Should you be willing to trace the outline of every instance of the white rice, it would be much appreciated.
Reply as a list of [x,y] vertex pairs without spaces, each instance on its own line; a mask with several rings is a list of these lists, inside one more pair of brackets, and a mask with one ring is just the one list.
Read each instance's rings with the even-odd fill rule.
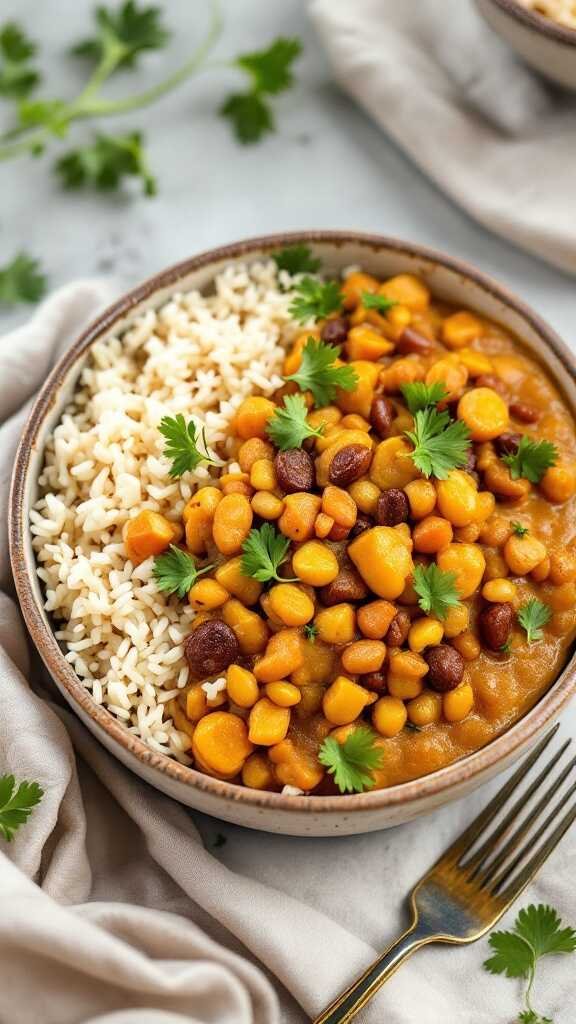
[[530,10],[543,15],[547,17],[561,25],[571,28],[576,28],[576,4],[575,0],[519,0],[521,5]]
[[[215,279],[213,295],[204,296],[195,291],[176,295],[160,309],[140,315],[122,337],[113,337],[94,346],[73,400],[47,442],[44,467],[39,480],[41,496],[31,513],[31,531],[46,598],[44,607],[58,622],[57,638],[63,644],[67,659],[97,703],[104,706],[154,749],[188,763],[189,736],[175,728],[165,705],[187,685],[188,673],[182,646],[195,613],[187,602],[159,594],[152,578],[153,558],[135,567],[127,557],[121,534],[126,521],[146,507],[177,521],[196,486],[208,482],[209,470],[202,466],[181,480],[171,479],[158,426],[163,416],[181,413],[205,426],[209,447],[218,449],[226,461],[227,429],[240,403],[250,393],[270,394],[283,384],[279,373],[287,345],[296,331],[287,311],[291,296],[280,288],[274,262],[229,266]],[[287,287],[292,280],[282,271],[279,282]]]

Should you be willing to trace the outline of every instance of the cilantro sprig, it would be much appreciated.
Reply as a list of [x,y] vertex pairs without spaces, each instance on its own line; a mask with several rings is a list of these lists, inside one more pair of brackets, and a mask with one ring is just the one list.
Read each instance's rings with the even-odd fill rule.
[[14,775],[5,775],[0,778],[0,834],[6,841],[11,842],[18,828],[27,821],[34,807],[39,804],[44,794],[43,790],[36,782],[22,781],[17,785]]
[[428,407],[416,412],[414,418],[414,430],[404,432],[414,446],[411,456],[417,468],[427,477],[434,476],[438,479],[446,479],[451,470],[465,465],[470,445],[470,431],[462,420],[452,421],[447,411],[439,412],[436,408]]
[[508,977],[526,979],[528,983],[524,996],[525,1009],[519,1014],[518,1020],[524,1024],[553,1024],[550,1018],[544,1017],[534,1010],[531,1000],[537,965],[546,956],[573,953],[576,949],[576,931],[570,927],[562,927],[562,921],[554,909],[544,904],[531,905],[520,911],[511,930],[493,932],[488,941],[494,954],[484,962],[484,967],[489,973]]
[[456,584],[456,573],[441,570],[434,562],[427,566],[417,564],[414,568],[413,579],[414,589],[418,596],[418,603],[421,609],[427,614],[431,614],[441,620],[445,619],[450,608],[457,606],[460,602]]
[[296,38],[279,37],[268,48],[242,55],[234,61],[235,66],[249,76],[250,86],[247,91],[229,94],[220,109],[220,114],[229,120],[236,136],[241,143],[248,144],[257,142],[265,135],[275,130],[274,114],[268,98],[288,89],[293,85],[292,65],[301,53],[301,42]]
[[304,634],[307,640],[312,643],[315,643],[319,631],[317,626],[313,622],[305,625],[304,628]]
[[[281,582],[287,582],[287,578],[279,576],[278,571],[280,566],[287,558],[290,545],[290,540],[277,532],[271,524],[265,523],[258,529],[253,527],[242,546],[241,572],[245,575],[264,583],[274,580]],[[294,576],[290,581],[296,580]]]
[[154,561],[153,576],[158,590],[170,594],[175,593],[181,599],[187,595],[196,582],[198,577],[213,568],[212,564],[198,569],[194,558],[175,545],[170,545],[169,551],[155,557]]
[[295,294],[289,307],[289,312],[297,321],[304,323],[311,319],[317,320],[326,318],[333,313],[341,310],[343,302],[343,296],[338,282],[334,280],[321,281],[315,278],[307,276],[298,282],[294,289]]
[[375,310],[380,313],[385,313],[398,304],[397,300],[391,299],[384,295],[379,293],[371,293],[365,291],[361,293],[361,303],[364,308],[370,310]]
[[409,410],[412,415],[421,410],[431,407],[435,407],[448,396],[444,386],[443,382],[439,381],[428,384],[421,381],[404,383],[401,387],[401,391],[405,400]]
[[[191,472],[202,462],[207,462],[216,466],[217,461],[208,454],[205,430],[198,428],[193,419],[186,423],[183,414],[178,414],[174,417],[164,417],[159,426],[159,430],[167,442],[164,448],[164,455],[173,462],[168,474],[176,478],[180,477],[186,472]],[[202,441],[203,451],[198,446],[199,437]]]
[[541,640],[543,636],[542,628],[549,622],[551,615],[551,610],[548,605],[536,598],[532,598],[519,608],[517,615],[519,623],[525,631],[528,643],[530,643]]
[[87,58],[98,63],[110,49],[110,41],[112,38],[118,51],[117,68],[135,68],[140,53],[163,48],[167,43],[171,35],[161,21],[162,11],[157,7],[140,7],[132,0],[127,1],[114,10],[101,5],[95,11],[96,31],[94,35],[82,40],[71,48],[72,55]]
[[323,425],[316,429],[310,426],[307,421],[308,410],[304,397],[300,394],[284,396],[284,408],[278,408],[268,421],[266,427],[267,434],[278,449],[282,451],[301,447],[302,443],[309,437],[320,437],[324,429]]
[[511,521],[510,525],[514,534],[519,537],[523,537],[528,534],[529,528],[520,522],[518,521]]
[[515,453],[505,454],[501,456],[503,462],[509,466],[512,479],[524,478],[533,483],[538,483],[544,475],[547,469],[555,465],[558,459],[558,451],[554,444],[546,440],[535,441],[523,434]]
[[0,268],[0,305],[14,305],[20,303],[33,303],[38,301],[44,294],[46,290],[46,278],[37,260],[26,253],[22,251],[15,256],[12,261]]
[[337,366],[335,362],[340,353],[340,348],[314,339],[310,337],[302,351],[301,363],[298,371],[284,378],[287,381],[294,381],[302,391],[311,391],[316,407],[324,407],[333,401],[339,388],[346,391],[353,391],[358,382],[358,377],[353,368],[348,365]]
[[100,191],[115,191],[126,177],[135,177],[141,181],[144,194],[148,196],[156,195],[157,183],[149,168],[140,132],[133,132],[127,134],[114,136],[101,133],[95,136],[93,142],[64,154],[56,163],[55,168],[65,188],[74,189],[90,187]]
[[348,735],[342,744],[329,735],[323,742],[318,753],[318,761],[328,769],[341,793],[352,792],[362,792],[373,787],[374,783],[373,772],[381,767],[383,758],[383,751],[377,744],[377,738],[374,732],[366,726],[360,726]]
[[307,245],[292,245],[284,248],[276,253],[272,254],[272,257],[277,266],[278,270],[284,270],[293,275],[300,273],[313,274],[317,272],[320,268],[320,260],[313,257],[311,251]]
[[0,30],[0,97],[17,100],[29,95],[39,83],[40,76],[36,69],[29,62],[36,52],[36,46],[16,22],[8,22]]

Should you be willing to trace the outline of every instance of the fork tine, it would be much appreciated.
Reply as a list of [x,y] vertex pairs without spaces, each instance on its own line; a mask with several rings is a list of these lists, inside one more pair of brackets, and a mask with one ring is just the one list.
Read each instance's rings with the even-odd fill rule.
[[[547,763],[533,782],[520,796],[501,823],[489,836],[477,852],[464,864],[465,868],[473,867],[469,880],[477,876],[489,855],[494,852],[499,840],[507,834],[534,794],[540,787],[560,760],[572,741],[568,739],[555,755]],[[527,831],[549,804],[550,800],[576,764],[576,757],[563,770],[554,783],[546,791],[544,795],[504,847],[496,859],[500,861],[504,859],[504,852],[514,847],[523,834]],[[487,868],[487,873],[493,873],[494,862]],[[484,885],[486,873],[479,881]]]
[[460,860],[486,828],[494,819],[498,812],[502,808],[524,778],[529,769],[533,766],[558,731],[559,725],[557,723],[524,761],[500,791],[487,806],[447,850],[441,859],[443,862]]
[[[576,819],[576,802],[564,816],[557,827],[545,843],[543,843],[518,876],[512,880],[506,889],[498,893],[499,898],[509,903],[513,901],[523,890],[527,886],[539,869],[545,862]],[[507,870],[496,884],[499,888],[510,876],[510,871]],[[560,802],[548,819],[551,821],[565,804]]]

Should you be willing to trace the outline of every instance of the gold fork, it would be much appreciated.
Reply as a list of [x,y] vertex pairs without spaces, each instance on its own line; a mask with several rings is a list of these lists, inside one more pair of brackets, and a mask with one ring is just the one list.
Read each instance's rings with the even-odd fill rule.
[[[576,802],[560,817],[576,790],[576,783],[550,808],[550,803],[576,764],[576,757],[566,764],[529,813],[521,814],[561,759],[572,741],[567,741],[545,765],[533,781],[519,795],[506,815],[487,836],[486,829],[495,823],[499,812],[520,786],[556,733],[557,725],[539,744],[490,803],[416,885],[410,896],[412,921],[408,929],[347,989],[316,1019],[312,1024],[346,1024],[362,1009],[403,962],[419,948],[433,942],[464,944],[476,941],[494,926],[539,870],[576,818]],[[533,827],[546,809],[550,811],[536,830],[532,832]]]

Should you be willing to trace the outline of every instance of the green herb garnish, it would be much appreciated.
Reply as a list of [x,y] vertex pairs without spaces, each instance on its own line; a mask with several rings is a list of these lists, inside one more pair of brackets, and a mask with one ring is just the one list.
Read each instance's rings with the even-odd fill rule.
[[313,622],[305,625],[304,628],[304,634],[307,640],[314,644],[319,631],[317,626]]
[[381,768],[384,753],[377,743],[377,738],[373,731],[367,727],[361,725],[348,735],[344,742],[340,743],[333,737],[329,736],[323,741],[318,754],[318,760],[328,769],[341,793],[352,792],[361,792],[374,786],[373,771]]
[[382,294],[376,293],[371,293],[365,291],[361,293],[361,303],[364,308],[378,311],[380,313],[385,313],[398,304],[397,300],[391,299]]
[[528,527],[524,525],[518,521],[511,521],[510,525],[514,534],[519,537],[525,536],[529,531]]
[[300,273],[314,274],[320,269],[320,260],[313,257],[308,246],[304,245],[294,245],[285,248],[271,255],[277,266],[278,270],[284,270],[293,275]]
[[220,114],[229,120],[239,141],[245,144],[256,142],[266,134],[275,131],[275,125],[273,112],[267,97],[277,94],[290,88],[293,84],[292,65],[301,52],[301,44],[298,39],[278,37],[269,48],[239,56],[233,64],[249,75],[252,87],[246,92],[230,94],[220,108]]
[[128,134],[115,136],[99,134],[95,137],[93,142],[64,154],[55,164],[55,168],[65,188],[74,189],[90,187],[100,191],[112,191],[117,189],[124,178],[135,177],[141,181],[145,195],[152,196],[156,194],[157,188],[156,181],[149,168],[140,133],[135,132]]
[[[251,530],[242,547],[241,570],[244,575],[249,576],[261,582],[267,582],[273,579],[283,583],[289,580],[278,575],[278,569],[288,556],[290,540],[277,532],[271,524],[265,522],[259,529],[255,528]],[[296,580],[294,576],[290,581]]]
[[35,782],[22,781],[17,785],[14,775],[5,775],[0,778],[0,835],[9,842],[13,839],[15,833],[19,827],[27,821],[33,809],[41,800],[44,794],[43,789]]
[[536,598],[532,598],[519,608],[517,616],[520,624],[526,633],[528,643],[541,640],[543,636],[542,629],[549,621],[551,617],[551,610],[548,605]]
[[14,22],[7,22],[0,31],[0,96],[10,99],[21,99],[30,94],[40,81],[40,75],[30,64],[30,59],[36,54],[36,46],[26,35],[20,26]]
[[338,281],[330,280],[324,282],[312,277],[304,277],[294,288],[295,295],[289,307],[289,312],[297,321],[304,323],[311,319],[317,320],[326,318],[332,313],[340,311],[343,301],[343,297]]
[[465,423],[459,420],[452,422],[447,411],[440,412],[434,408],[429,407],[414,413],[414,430],[404,432],[414,446],[411,456],[417,468],[427,477],[434,476],[438,479],[446,479],[452,469],[466,465],[470,443],[470,432]]
[[549,1018],[540,1016],[534,1009],[531,1003],[531,999],[537,964],[544,956],[573,953],[576,949],[576,931],[569,927],[562,927],[562,922],[555,909],[543,904],[527,906],[519,912],[512,930],[492,932],[488,941],[494,953],[484,964],[484,968],[492,974],[502,974],[509,978],[518,978],[527,979],[528,983],[524,996],[525,1010],[520,1013],[518,1019],[521,1024],[554,1024]]
[[323,425],[317,429],[311,427],[307,421],[308,409],[302,394],[284,396],[284,408],[277,408],[274,414],[268,421],[266,427],[266,432],[277,448],[282,451],[301,447],[305,439],[313,436],[318,437],[322,435],[324,429]]
[[335,362],[340,353],[340,348],[309,338],[303,349],[300,367],[297,372],[284,378],[287,381],[295,381],[301,390],[311,392],[316,406],[321,407],[328,405],[333,401],[339,388],[346,391],[354,390],[358,382],[358,377],[353,368],[348,365],[337,366]]
[[431,407],[435,407],[442,401],[448,397],[443,382],[439,381],[429,385],[420,381],[416,381],[401,385],[401,390],[409,410],[412,415],[421,410]]
[[170,34],[161,22],[162,10],[157,7],[138,7],[134,0],[127,1],[115,9],[99,6],[95,11],[96,34],[74,45],[70,51],[73,55],[87,58],[95,62],[100,62],[109,49],[111,39],[118,50],[117,68],[134,68],[139,55],[146,51],[161,49],[167,44]]
[[[207,453],[207,445],[204,427],[200,430],[192,419],[186,424],[183,414],[178,414],[174,417],[164,417],[159,426],[159,431],[165,438],[167,442],[164,448],[164,455],[173,462],[168,474],[176,478],[181,477],[186,471],[191,472],[202,462],[207,462],[214,465],[218,462]],[[198,440],[200,436],[202,440],[203,452],[198,447]]]
[[41,269],[38,261],[24,252],[19,252],[13,260],[0,269],[0,304],[7,305],[14,305],[20,303],[32,303],[37,301],[44,295],[46,288],[46,278]]
[[555,465],[558,459],[558,451],[554,444],[546,440],[534,441],[524,434],[515,453],[502,455],[501,459],[510,469],[512,479],[524,478],[533,483],[539,483],[547,469]]
[[427,614],[431,614],[439,619],[444,620],[450,608],[457,606],[460,602],[456,585],[456,573],[441,570],[434,562],[427,566],[417,564],[414,568],[413,579],[414,589],[418,595],[418,602],[421,609]]
[[175,593],[181,599],[185,597],[194,585],[198,577],[213,568],[212,564],[198,570],[193,557],[175,545],[170,545],[169,551],[155,557],[154,562],[153,574],[158,590],[170,594]]

